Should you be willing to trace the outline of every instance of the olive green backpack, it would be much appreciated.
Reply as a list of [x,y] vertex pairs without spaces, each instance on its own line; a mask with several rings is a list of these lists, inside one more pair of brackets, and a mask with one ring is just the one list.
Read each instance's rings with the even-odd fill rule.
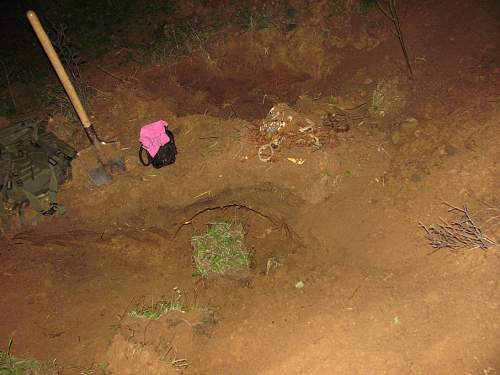
[[[2,202],[0,209],[0,216],[6,217],[6,206],[10,208],[11,213],[15,211],[22,215],[22,208],[27,205],[43,215],[50,215],[61,210],[62,206],[56,204],[56,194],[60,185],[71,176],[71,160],[75,158],[77,152],[71,147],[51,133],[46,131],[44,126],[39,122],[35,123],[22,122],[0,129],[0,195]],[[42,197],[48,197],[48,205],[42,202]]]

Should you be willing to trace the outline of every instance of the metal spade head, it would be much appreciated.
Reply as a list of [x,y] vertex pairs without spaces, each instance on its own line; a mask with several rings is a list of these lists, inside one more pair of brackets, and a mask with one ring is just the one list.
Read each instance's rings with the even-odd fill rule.
[[109,174],[103,166],[99,166],[87,172],[90,178],[93,183],[94,184],[99,187],[111,181],[112,179],[111,175]]
[[99,145],[99,152],[93,147],[88,148],[79,152],[78,156],[85,168],[90,179],[94,185],[99,186],[104,185],[112,180],[112,173],[119,172],[124,172],[126,169],[125,161],[123,156],[114,155],[110,155],[110,150],[103,150],[106,148],[115,148],[110,145],[105,147]]

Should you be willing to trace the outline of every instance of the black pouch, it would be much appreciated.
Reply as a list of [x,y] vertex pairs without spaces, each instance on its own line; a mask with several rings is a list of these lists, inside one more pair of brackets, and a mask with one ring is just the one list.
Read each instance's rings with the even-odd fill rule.
[[173,133],[166,128],[164,129],[170,140],[168,143],[160,147],[157,153],[153,158],[145,148],[141,145],[139,152],[139,158],[141,162],[145,167],[151,165],[155,168],[158,169],[167,165],[173,164],[176,160],[177,151],[176,147]]

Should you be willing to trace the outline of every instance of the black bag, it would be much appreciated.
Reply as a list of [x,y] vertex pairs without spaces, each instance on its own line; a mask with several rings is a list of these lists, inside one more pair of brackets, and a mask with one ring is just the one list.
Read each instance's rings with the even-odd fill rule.
[[[156,155],[153,158],[146,149],[141,145],[139,152],[139,158],[141,162],[145,167],[151,165],[155,168],[158,169],[164,166],[172,164],[176,161],[176,157],[177,151],[176,147],[173,133],[165,127],[165,131],[168,136],[170,140],[168,143],[160,147]],[[146,154],[146,157],[143,155]]]
[[[71,169],[70,165],[71,161],[76,155],[76,151],[51,133],[47,132],[39,123],[19,123],[0,130],[0,195],[2,202],[20,211],[24,203],[29,203],[32,208],[44,215],[52,214],[58,210],[58,206],[55,200],[59,186],[70,177]],[[48,194],[49,202],[48,208],[42,203],[41,197]]]

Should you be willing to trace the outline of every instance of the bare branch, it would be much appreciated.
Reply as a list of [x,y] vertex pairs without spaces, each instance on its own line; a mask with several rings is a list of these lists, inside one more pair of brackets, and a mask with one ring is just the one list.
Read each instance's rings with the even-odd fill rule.
[[413,70],[411,65],[410,60],[405,41],[399,18],[397,0],[389,0],[387,8],[384,8],[379,2],[379,0],[375,0],[376,5],[383,14],[387,18],[392,22],[394,27],[396,31],[395,34],[400,44],[405,60],[407,66],[408,72],[410,79],[414,78],[413,77]]
[[463,248],[473,249],[478,248],[485,250],[490,247],[498,244],[484,235],[471,216],[466,206],[460,208],[447,202],[442,203],[449,207],[448,212],[457,214],[460,216],[449,224],[444,218],[439,218],[442,224],[432,224],[427,226],[419,222],[419,226],[424,229],[426,236],[431,246],[435,249],[448,248],[452,250],[457,250]]

